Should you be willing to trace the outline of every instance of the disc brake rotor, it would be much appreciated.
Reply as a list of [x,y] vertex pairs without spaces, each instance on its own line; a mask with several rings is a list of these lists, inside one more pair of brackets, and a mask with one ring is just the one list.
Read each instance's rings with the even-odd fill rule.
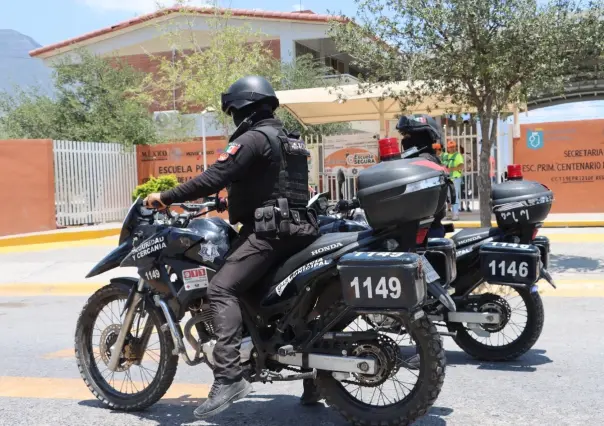
[[357,357],[369,357],[375,360],[377,367],[377,371],[375,375],[353,374],[360,385],[367,387],[376,387],[381,385],[389,378],[397,373],[401,365],[401,356],[399,347],[393,339],[385,335],[380,335],[377,341],[365,342],[360,343],[353,351],[353,355]]
[[481,298],[479,303],[478,312],[485,313],[495,313],[500,315],[500,320],[498,324],[480,324],[483,329],[492,333],[496,333],[504,329],[508,323],[511,317],[512,309],[507,300],[499,296],[492,294],[487,294],[482,298]]
[[[101,360],[108,366],[110,361],[112,348],[116,341],[122,326],[119,324],[113,324],[104,329],[101,335],[99,348]],[[118,372],[123,372],[129,369],[134,362],[132,355],[132,350],[131,346],[128,342],[128,336],[124,345],[120,358],[119,363],[115,371]]]

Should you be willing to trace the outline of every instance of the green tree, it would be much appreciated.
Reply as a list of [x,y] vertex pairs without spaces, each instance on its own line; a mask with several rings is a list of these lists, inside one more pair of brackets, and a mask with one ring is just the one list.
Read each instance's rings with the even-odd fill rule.
[[145,77],[139,96],[149,102],[154,102],[164,108],[177,109],[182,112],[193,112],[202,108],[215,111],[219,120],[223,124],[226,134],[231,120],[221,112],[221,94],[238,79],[246,75],[262,75],[273,81],[279,74],[279,63],[273,56],[269,47],[261,41],[261,36],[248,26],[234,26],[229,24],[229,14],[221,9],[215,9],[214,15],[206,20],[209,30],[203,43],[195,38],[194,32],[178,28],[164,27],[164,36],[174,48],[174,57],[158,56],[151,55],[158,65],[157,71]]
[[51,96],[41,94],[36,90],[18,89],[12,96],[7,93],[0,94],[0,125],[11,138],[46,138],[91,141],[118,142],[127,145],[157,142],[157,134],[151,115],[146,107],[133,96],[133,91],[139,87],[143,78],[141,74],[119,59],[99,57],[81,50],[74,59],[70,58],[54,63],[53,83],[54,89]]
[[[400,100],[403,111],[409,111],[420,100],[428,96],[439,96],[439,102],[447,99],[456,105],[456,112],[474,110],[479,117],[482,136],[479,184],[481,224],[488,227],[491,219],[489,165],[489,156],[497,134],[497,120],[506,114],[510,103],[526,101],[528,97],[542,93],[560,94],[569,79],[601,54],[604,41],[602,1],[560,0],[355,0],[358,6],[358,21],[333,25],[333,35],[339,47],[353,55],[358,65],[370,73],[364,88],[387,81],[410,80],[413,88],[405,93],[391,93]],[[370,42],[377,36],[384,44]]]
[[[185,31],[181,28],[160,27],[164,32],[164,36],[170,45],[174,46],[174,57],[150,55],[158,65],[157,73],[147,75],[139,95],[148,103],[154,103],[164,109],[177,109],[182,112],[192,112],[205,108],[215,111],[227,135],[231,119],[221,113],[221,94],[238,79],[247,75],[260,75],[266,77],[272,83],[276,90],[284,90],[317,87],[328,87],[323,77],[331,70],[309,57],[300,57],[290,64],[283,64],[275,58],[272,51],[262,40],[267,36],[253,31],[247,26],[234,26],[230,24],[228,11],[214,8],[214,13],[206,22],[210,29],[203,43],[195,38],[193,31]],[[303,127],[292,115],[282,108],[276,113],[289,131],[298,130],[302,135],[342,133],[350,129],[349,123],[341,123]]]

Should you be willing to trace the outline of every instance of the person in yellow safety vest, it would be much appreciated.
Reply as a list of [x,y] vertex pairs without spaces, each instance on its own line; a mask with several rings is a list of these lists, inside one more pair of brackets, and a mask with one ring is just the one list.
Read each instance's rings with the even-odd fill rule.
[[447,153],[443,155],[442,163],[449,169],[450,176],[454,183],[456,198],[456,203],[452,205],[452,220],[459,220],[459,211],[461,195],[461,186],[464,164],[464,159],[462,154],[458,150],[456,141],[449,140],[447,143]]

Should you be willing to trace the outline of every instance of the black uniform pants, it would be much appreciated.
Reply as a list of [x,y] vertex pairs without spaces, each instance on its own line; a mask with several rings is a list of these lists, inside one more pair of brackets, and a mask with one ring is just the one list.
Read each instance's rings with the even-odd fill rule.
[[244,227],[234,249],[227,258],[225,263],[210,282],[208,290],[208,294],[214,319],[214,329],[217,339],[213,354],[215,363],[214,375],[216,379],[237,379],[241,377],[240,354],[240,348],[242,335],[242,317],[238,297],[248,290],[264,276],[269,270],[312,243],[317,238],[317,230],[309,224],[304,223],[298,226],[293,236],[282,239],[262,239],[257,237],[250,227]]

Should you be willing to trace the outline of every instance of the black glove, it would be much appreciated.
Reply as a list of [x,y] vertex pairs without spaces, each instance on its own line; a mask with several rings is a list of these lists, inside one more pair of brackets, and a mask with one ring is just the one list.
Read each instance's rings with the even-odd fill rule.
[[335,207],[335,211],[338,212],[344,212],[350,210],[349,203],[347,200],[339,200]]
[[220,213],[221,212],[223,212],[227,210],[228,206],[227,198],[225,197],[217,197],[216,204],[216,211]]

